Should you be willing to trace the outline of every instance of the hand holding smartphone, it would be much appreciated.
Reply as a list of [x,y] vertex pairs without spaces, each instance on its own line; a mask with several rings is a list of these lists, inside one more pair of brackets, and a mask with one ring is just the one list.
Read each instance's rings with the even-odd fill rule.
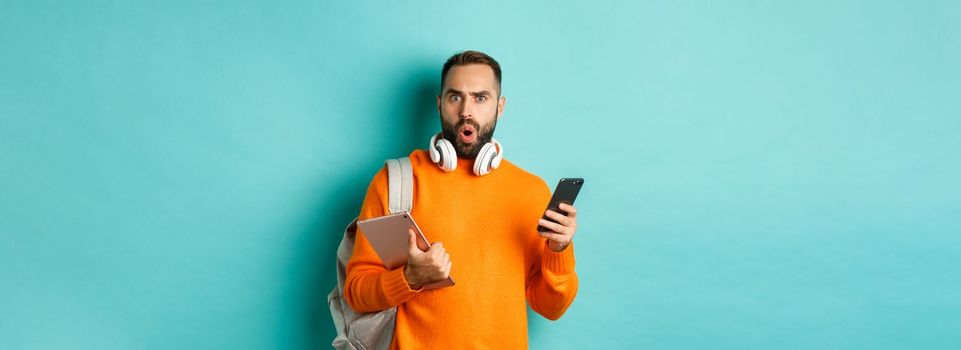
[[[559,182],[553,193],[552,197],[548,205],[547,209],[557,212],[563,215],[567,214],[558,207],[562,203],[573,205],[576,198],[584,182],[583,178],[562,178]],[[550,230],[538,224],[538,231],[544,232]],[[556,222],[545,215],[541,216],[544,220]]]

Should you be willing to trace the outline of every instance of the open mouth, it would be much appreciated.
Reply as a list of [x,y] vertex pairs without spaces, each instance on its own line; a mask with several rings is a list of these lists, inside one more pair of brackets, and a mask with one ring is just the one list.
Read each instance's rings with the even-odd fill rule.
[[469,125],[464,125],[460,130],[459,137],[463,143],[469,143],[473,142],[476,138],[476,131],[473,126]]

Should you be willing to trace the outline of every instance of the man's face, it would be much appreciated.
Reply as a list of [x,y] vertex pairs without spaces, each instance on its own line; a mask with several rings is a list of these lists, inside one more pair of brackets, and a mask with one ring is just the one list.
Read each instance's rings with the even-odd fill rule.
[[441,93],[438,97],[438,108],[441,119],[443,137],[452,143],[459,157],[471,159],[475,158],[483,145],[491,141],[497,120],[503,112],[505,100],[500,94],[499,88],[492,68],[483,64],[472,64],[451,67],[444,82]]

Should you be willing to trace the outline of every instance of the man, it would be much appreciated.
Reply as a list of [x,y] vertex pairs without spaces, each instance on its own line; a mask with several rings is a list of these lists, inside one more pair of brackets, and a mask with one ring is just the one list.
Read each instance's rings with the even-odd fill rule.
[[[410,155],[414,176],[414,205],[411,213],[432,245],[425,253],[411,243],[406,266],[392,270],[386,269],[362,232],[358,231],[353,255],[347,266],[344,296],[351,308],[363,312],[378,311],[397,306],[397,321],[391,349],[458,348],[482,348],[513,349],[528,347],[526,302],[538,313],[551,320],[557,320],[574,300],[578,286],[572,242],[576,227],[576,209],[566,204],[559,208],[566,213],[545,212],[554,222],[540,220],[551,196],[550,189],[543,180],[506,160],[500,160],[504,150],[493,138],[494,128],[504,109],[505,99],[501,94],[501,68],[494,59],[481,52],[466,51],[454,55],[444,64],[441,75],[441,91],[436,100],[443,130],[431,140],[430,150],[415,150]],[[371,182],[359,216],[359,220],[388,215],[387,169],[382,169]],[[457,285],[424,291],[423,286],[448,278],[453,277]],[[537,225],[547,228],[548,232],[538,232]],[[414,234],[411,230],[408,242],[414,242]]]

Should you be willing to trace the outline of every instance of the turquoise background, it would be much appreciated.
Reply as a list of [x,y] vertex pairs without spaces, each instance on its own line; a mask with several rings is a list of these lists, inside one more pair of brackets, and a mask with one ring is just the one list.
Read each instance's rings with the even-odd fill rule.
[[462,2],[457,4],[404,2],[210,1],[7,1],[0,2],[0,348],[175,349],[326,349],[333,332],[325,298],[334,283],[333,254],[344,225],[358,212],[367,184],[384,160],[423,147],[439,125],[434,103],[441,63],[453,52],[465,49],[485,50],[503,63],[506,110],[496,132],[510,159],[553,184],[561,177],[584,176],[576,248],[581,288],[575,303],[560,321],[532,320],[531,348],[790,349],[949,348],[961,343],[961,136],[961,3],[952,1],[670,2]]

